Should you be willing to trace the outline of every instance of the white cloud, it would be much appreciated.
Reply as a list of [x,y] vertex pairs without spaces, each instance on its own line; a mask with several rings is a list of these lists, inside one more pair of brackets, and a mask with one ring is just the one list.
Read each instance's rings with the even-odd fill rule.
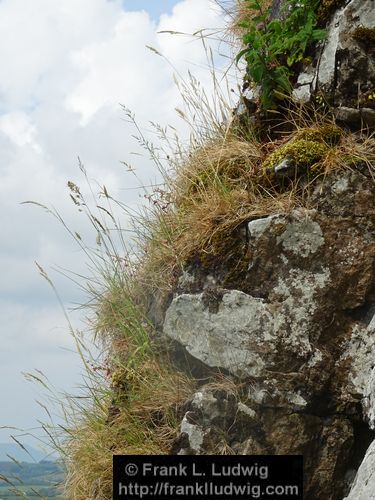
[[51,88],[46,85],[44,79],[60,78],[63,83],[68,82],[75,75],[64,72],[67,68],[67,60],[72,49],[92,40],[106,36],[107,31],[111,29],[120,9],[119,2],[108,2],[104,0],[63,0],[65,2],[45,0],[3,0],[0,4],[0,31],[3,41],[0,47],[0,57],[2,62],[0,70],[0,90],[3,102],[8,106],[16,106],[29,105],[44,101],[46,94],[39,91],[48,89],[48,93],[62,90],[57,79],[55,79],[55,88]]
[[[164,34],[164,36],[159,35],[159,41],[161,49],[166,58],[174,61],[178,68],[186,69],[186,64],[194,65],[195,69],[201,65],[205,67],[207,63],[205,52],[199,42],[197,43],[199,36],[207,37],[213,32],[223,27],[223,19],[219,7],[214,3],[210,1],[194,0],[185,0],[176,4],[171,15],[166,14],[161,16],[158,31],[172,31],[185,34],[185,36]],[[207,72],[200,72],[204,75],[204,79],[207,80]],[[196,32],[198,38],[190,36]],[[205,41],[210,45],[208,37]]]
[[[172,14],[162,16],[158,27],[146,12],[124,12],[121,0],[1,0],[0,5],[0,148],[2,160],[0,166],[0,220],[2,244],[0,248],[0,314],[3,319],[0,333],[2,341],[0,371],[0,379],[13,381],[17,373],[33,366],[41,369],[60,381],[64,380],[64,370],[76,361],[70,353],[62,355],[57,346],[66,345],[64,321],[53,306],[54,296],[36,270],[34,260],[40,262],[48,270],[53,263],[86,275],[85,258],[61,226],[41,210],[19,204],[25,200],[33,200],[56,207],[72,229],[95,244],[95,235],[85,218],[69,200],[66,184],[70,179],[80,184],[84,182],[77,166],[77,155],[87,167],[89,179],[95,179],[123,202],[134,208],[142,201],[137,190],[138,180],[119,163],[123,160],[135,164],[137,177],[145,183],[158,178],[158,173],[147,156],[133,156],[131,152],[140,150],[132,136],[134,129],[125,121],[119,103],[131,108],[135,113],[146,136],[151,137],[148,121],[176,126],[182,140],[186,135],[187,129],[176,116],[174,109],[181,106],[181,98],[173,82],[173,66],[185,77],[190,66],[209,94],[212,88],[211,77],[207,69],[205,52],[199,40],[185,36],[158,34],[162,29],[190,33],[205,27],[220,28],[222,21],[211,0],[183,0],[174,7]],[[55,273],[54,277],[64,302],[85,300],[69,280],[60,279]],[[19,401],[26,396],[21,384],[12,382],[19,392],[12,397]],[[155,47],[171,64],[148,49],[146,45]],[[2,399],[10,397],[11,391],[3,387]],[[121,212],[117,215],[124,221],[125,215]],[[89,195],[86,187],[82,190]]]
[[[219,8],[209,0],[185,0],[175,6],[171,15],[163,15],[157,27],[146,12],[125,12],[121,14],[113,28],[111,36],[71,53],[73,63],[79,68],[84,76],[66,98],[67,108],[81,114],[81,124],[85,126],[97,111],[106,106],[117,107],[120,102],[132,109],[136,108],[143,118],[153,119],[153,115],[166,121],[174,120],[173,111],[173,101],[178,102],[178,94],[172,80],[173,70],[180,71],[185,77],[187,67],[194,63],[194,72],[203,85],[209,88],[212,83],[207,66],[207,55],[199,36],[188,35],[199,31],[202,27],[219,28],[223,23]],[[186,35],[172,35],[161,31],[182,32]],[[158,51],[165,59],[156,56],[152,49]]]
[[119,102],[126,99],[127,105],[131,106],[142,100],[148,102],[151,95],[156,96],[160,86],[165,86],[165,75],[160,69],[158,62],[155,57],[145,46],[155,41],[154,26],[146,12],[132,12],[121,14],[113,30],[112,36],[106,40],[94,43],[72,54],[73,63],[84,72],[85,76],[67,98],[67,107],[82,114],[83,120],[82,124],[86,124],[91,117],[101,108],[105,106],[112,106],[117,107]]
[[0,115],[0,130],[12,140],[16,146],[21,147],[29,144],[36,152],[40,153],[41,149],[37,141],[37,132],[35,127],[32,123],[29,116],[23,112],[16,111]]

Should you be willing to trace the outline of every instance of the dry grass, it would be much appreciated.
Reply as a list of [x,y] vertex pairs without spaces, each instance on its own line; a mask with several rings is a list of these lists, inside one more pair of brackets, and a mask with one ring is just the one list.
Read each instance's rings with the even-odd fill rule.
[[[244,0],[215,0],[217,4],[221,7],[229,19],[227,33],[228,38],[234,41],[242,40],[242,38],[246,31],[241,25],[245,22],[251,21],[254,15],[254,11],[249,8]],[[261,2],[263,11],[265,11],[270,8],[272,4],[272,0],[264,0]]]
[[[103,346],[105,357],[101,365],[89,367],[89,379],[85,389],[86,397],[70,397],[63,403],[66,423],[62,440],[59,446],[67,471],[67,478],[65,486],[65,498],[80,500],[100,498],[107,499],[112,498],[112,455],[117,454],[168,454],[174,439],[179,433],[179,421],[178,417],[180,405],[188,399],[194,391],[195,383],[188,375],[180,372],[173,365],[166,352],[157,345],[154,329],[145,316],[141,307],[135,304],[131,296],[135,276],[132,268],[114,266],[111,273],[105,272],[105,288],[95,295],[91,307],[95,313],[92,324],[95,336]],[[111,232],[101,230],[103,239]]]
[[[53,405],[59,407],[65,425],[56,427],[53,423],[44,426],[52,446],[59,452],[67,473],[63,498],[78,499],[112,498],[112,455],[117,454],[167,454],[179,430],[179,407],[194,392],[195,382],[186,374],[176,370],[162,346],[157,345],[155,332],[140,306],[134,300],[137,277],[133,255],[126,246],[122,230],[111,211],[113,201],[104,187],[101,201],[94,200],[95,212],[76,184],[70,182],[69,187],[72,198],[79,211],[85,213],[97,236],[97,246],[93,248],[86,246],[80,235],[69,229],[56,211],[45,208],[62,223],[86,255],[93,275],[85,286],[90,299],[86,306],[91,312],[90,323],[93,336],[102,352],[99,360],[91,355],[82,336],[77,334],[70,324],[70,329],[75,338],[77,347],[86,370],[83,386],[78,395],[58,395],[52,398]],[[44,270],[40,268],[41,275],[54,287]],[[81,164],[81,169],[87,179],[86,172]]]
[[101,366],[91,366],[85,397],[70,397],[63,403],[66,423],[60,448],[67,471],[64,496],[69,499],[80,500],[100,498],[107,499],[112,498],[112,455],[117,454],[168,454],[172,444],[179,431],[179,421],[178,417],[180,405],[188,399],[194,391],[195,383],[189,376],[177,370],[170,361],[167,354],[156,345],[155,332],[139,307],[134,303],[129,295],[129,282],[125,285],[118,272],[107,283],[107,292],[99,296],[93,305],[96,315],[93,324],[96,336],[106,347],[106,356]]
[[68,438],[64,445],[65,461],[68,473],[65,488],[65,498],[80,500],[99,498],[112,499],[112,454],[168,454],[172,441],[177,436],[179,423],[176,415],[178,406],[190,396],[193,389],[192,384],[188,377],[178,373],[162,358],[155,359],[151,357],[144,361],[139,370],[122,371],[121,384],[127,383],[127,393],[120,394],[124,389],[119,390],[116,400],[111,392],[96,400],[94,406],[74,416],[73,425],[68,431]]
[[[218,253],[218,241],[225,241],[243,222],[275,213],[285,212],[307,203],[309,187],[313,181],[336,170],[353,169],[361,165],[374,176],[375,139],[364,132],[356,134],[341,129],[328,117],[294,112],[288,116],[289,131],[276,140],[260,143],[250,136],[247,140],[237,129],[222,129],[220,135],[215,130],[215,135],[183,156],[181,160],[173,165],[173,172],[167,178],[168,189],[160,196],[143,221],[143,226],[148,228],[143,239],[143,250],[142,263],[139,269],[138,280],[149,290],[163,289],[167,292],[172,288],[183,267],[190,261],[200,255]],[[301,143],[301,138],[309,139],[308,144],[317,144],[323,153],[309,168],[308,182],[298,175],[283,186],[265,172],[264,167],[275,152],[281,155],[285,145]],[[220,245],[219,252],[225,252],[225,245]]]

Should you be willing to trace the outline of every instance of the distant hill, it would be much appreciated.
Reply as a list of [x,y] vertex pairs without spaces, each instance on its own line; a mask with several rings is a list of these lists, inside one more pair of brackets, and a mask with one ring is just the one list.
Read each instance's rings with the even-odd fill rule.
[[9,461],[0,462],[0,499],[5,500],[16,500],[21,497],[26,498],[53,498],[63,500],[61,485],[63,485],[65,480],[63,468],[56,462],[46,461],[42,461],[38,463],[28,463],[24,462],[19,464]]
[[43,459],[52,460],[54,458],[49,458],[42,452],[30,446],[25,446],[30,455],[23,450],[20,446],[15,443],[0,443],[0,462],[12,460],[8,457],[10,456],[20,462],[28,462],[32,463],[33,461],[38,462]]

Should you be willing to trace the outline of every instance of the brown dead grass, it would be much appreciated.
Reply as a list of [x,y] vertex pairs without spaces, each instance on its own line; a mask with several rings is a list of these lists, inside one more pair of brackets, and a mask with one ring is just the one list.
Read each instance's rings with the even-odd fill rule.
[[123,370],[121,377],[122,383],[126,383],[128,392],[118,396],[119,400],[115,400],[112,392],[104,393],[101,398],[95,398],[94,407],[80,413],[78,422],[74,420],[74,425],[69,431],[69,437],[65,445],[67,476],[65,487],[65,498],[77,500],[88,500],[97,498],[112,499],[112,454],[143,454],[148,455],[169,453],[172,441],[179,433],[178,406],[192,395],[194,386],[190,378],[174,369],[166,359],[151,357],[138,366],[137,370]]
[[[241,25],[242,23],[251,21],[254,15],[254,11],[248,8],[247,4],[242,0],[231,0],[227,1],[223,0],[217,0],[217,2],[228,16],[230,19],[227,30],[228,37],[234,40],[242,40],[242,38],[245,33],[245,29]],[[262,0],[262,8],[265,11],[270,8],[272,4],[272,0]]]

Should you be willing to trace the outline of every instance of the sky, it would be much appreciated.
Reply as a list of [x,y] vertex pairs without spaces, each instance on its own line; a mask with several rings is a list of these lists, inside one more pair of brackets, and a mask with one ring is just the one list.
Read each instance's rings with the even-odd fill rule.
[[[212,92],[212,80],[205,51],[197,37],[157,33],[168,30],[191,34],[203,28],[213,33],[223,31],[225,20],[214,1],[204,0],[2,0],[0,6],[0,213],[1,233],[0,258],[0,398],[0,425],[26,429],[39,436],[38,421],[45,420],[45,412],[37,401],[45,401],[45,391],[27,381],[22,374],[40,370],[58,391],[74,392],[81,382],[82,367],[60,305],[48,282],[40,276],[35,262],[42,266],[54,283],[67,310],[88,299],[77,284],[54,270],[59,267],[85,276],[88,272],[84,254],[69,236],[63,226],[43,209],[23,202],[31,200],[57,210],[69,226],[94,246],[95,236],[84,216],[79,213],[69,197],[67,181],[84,184],[77,158],[84,164],[95,190],[104,184],[111,195],[133,208],[141,203],[135,175],[127,172],[122,162],[133,163],[138,180],[146,184],[159,181],[157,171],[144,152],[143,156],[131,154],[139,151],[132,126],[126,121],[122,105],[131,109],[146,136],[155,139],[150,130],[149,122],[174,125],[182,141],[187,138],[188,130],[174,109],[184,105],[174,81],[174,73],[185,79],[189,69],[208,92]],[[229,47],[216,35],[208,42],[213,50],[218,75],[223,74],[228,65]],[[78,311],[70,315],[75,328],[84,329],[84,312]],[[9,441],[11,432],[18,437],[23,432],[0,428],[0,442]],[[23,436],[24,443],[36,443],[30,435]],[[146,47],[154,47],[163,57]]]

